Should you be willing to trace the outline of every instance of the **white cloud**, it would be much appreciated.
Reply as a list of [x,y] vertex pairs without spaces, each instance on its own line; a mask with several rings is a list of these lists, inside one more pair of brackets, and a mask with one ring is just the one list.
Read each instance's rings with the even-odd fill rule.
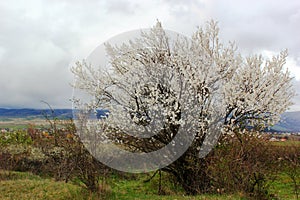
[[299,92],[300,85],[300,81],[296,81],[294,80],[293,84],[295,89],[296,95],[293,99],[293,103],[295,104],[290,107],[290,111],[300,111],[300,90]]
[[131,1],[121,0],[110,0],[112,1],[107,1],[107,13],[116,13],[126,15],[131,15],[135,13],[139,8],[138,4]]
[[[290,72],[292,77],[294,77],[296,81],[300,81],[300,67],[297,63],[297,61],[294,57],[290,56],[288,56],[286,60],[286,62],[284,66],[284,70],[288,69]],[[261,53],[265,58],[270,59],[274,56],[276,56],[280,53],[278,52],[277,52],[266,50],[262,50]]]
[[5,49],[4,48],[0,46],[0,61],[1,61],[5,53]]
[[[72,88],[68,84],[73,81],[69,68],[73,60],[80,60],[86,57],[101,43],[118,34],[135,29],[148,28],[154,25],[156,18],[160,20],[165,28],[182,33],[188,36],[207,20],[213,18],[219,21],[221,38],[225,42],[229,40],[235,40],[243,53],[260,53],[264,51],[277,52],[287,47],[290,55],[286,64],[298,81],[299,80],[300,54],[300,29],[298,24],[300,20],[300,1],[296,0],[285,1],[281,0],[275,1],[270,0],[262,1],[220,0],[189,0],[185,1],[175,0],[123,0],[119,1],[113,0],[92,0],[88,1],[70,0],[34,0],[22,1],[13,0],[9,1],[0,1],[0,89],[1,93],[0,100],[0,106],[34,107],[39,106],[39,100],[49,101],[53,106],[62,107],[70,105],[69,100]],[[300,104],[297,98],[296,105]]]
[[286,66],[289,70],[290,71],[292,76],[297,80],[295,81],[300,81],[300,66],[298,65],[297,64],[296,60],[294,58],[290,57],[289,57],[286,62]]

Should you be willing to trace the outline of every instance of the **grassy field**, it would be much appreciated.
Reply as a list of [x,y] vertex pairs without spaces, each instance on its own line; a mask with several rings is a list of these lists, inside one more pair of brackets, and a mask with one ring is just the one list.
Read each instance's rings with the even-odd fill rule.
[[[0,199],[8,200],[9,199],[45,199],[49,200],[72,199],[76,200],[83,199],[98,200],[96,199],[129,200],[144,200],[148,199],[155,200],[200,200],[204,199],[211,200],[247,199],[245,194],[208,194],[193,196],[186,196],[182,188],[170,180],[170,176],[163,174],[161,187],[159,191],[159,180],[157,175],[150,182],[144,182],[152,176],[149,174],[142,174],[134,175],[128,174],[124,176],[117,173],[112,173],[103,180],[103,176],[101,176],[98,192],[92,193],[85,188],[84,184],[76,179],[68,182],[55,181],[53,178],[45,177],[46,172],[42,173],[43,177],[38,176],[31,173],[25,172],[5,171],[0,169]],[[296,200],[293,183],[287,172],[293,167],[285,170],[281,169],[275,180],[269,183],[269,193],[274,200],[287,199]],[[9,124],[14,129],[24,126],[25,130],[31,124],[42,126],[48,125],[44,119],[28,119],[27,121],[23,119],[7,119],[0,122],[6,129]],[[8,145],[14,146],[17,143],[21,142],[22,145],[32,148],[30,145],[37,144],[37,142],[44,142],[45,137],[41,140],[37,139],[28,143],[22,136],[28,134],[26,130],[19,132],[14,130],[11,138],[18,140],[11,140],[15,143],[3,143],[3,149]],[[292,146],[296,153],[300,147],[300,141],[288,141],[284,142],[277,142],[271,143],[276,147],[278,147],[283,150]],[[297,175],[297,183],[300,183],[299,172]],[[165,195],[158,195],[158,193],[163,194]],[[8,139],[4,137],[5,141]],[[46,139],[52,140],[47,137]]]
[[48,125],[48,124],[45,119],[37,118],[0,118],[0,129],[4,128],[15,129],[26,129],[31,123],[31,125],[35,125],[38,127]]
[[185,196],[179,192],[179,194],[165,195],[156,195],[157,191],[152,182],[144,184],[142,180],[138,181],[134,180],[121,180],[113,178],[109,180],[112,184],[112,188],[103,183],[101,187],[107,187],[102,189],[106,191],[106,194],[99,195],[88,192],[85,188],[73,183],[55,182],[54,180],[40,177],[26,172],[22,172],[0,171],[0,200],[22,199],[35,200],[39,199],[56,200],[80,200],[89,199],[93,200],[100,199],[109,199],[139,200],[147,199],[158,200],[200,200],[204,199],[211,200],[219,200],[241,199],[237,194],[236,196],[230,195],[223,196],[219,195]]
[[[34,126],[36,128],[48,128],[50,125],[48,121],[44,118],[26,117],[28,118],[0,118],[0,130],[4,128],[8,128],[14,130],[22,129],[26,129],[30,126]],[[64,121],[63,119],[62,121]]]
[[[293,189],[293,184],[290,178],[287,174],[283,173],[281,174],[279,174],[277,179],[270,185],[270,192],[274,194],[280,198],[278,199],[292,199],[296,200],[297,199]],[[297,181],[300,182],[300,180]]]
[[[78,183],[73,182],[69,183],[61,182],[57,182],[52,179],[39,177],[30,173],[24,172],[0,171],[0,200],[22,199],[35,200],[39,199],[56,200],[69,200],[67,199],[82,200],[88,199],[95,200],[99,199],[126,200],[145,200],[149,199],[154,200],[229,200],[248,199],[241,194],[231,195],[209,195],[185,196],[182,190],[171,185],[165,181],[162,187],[164,191],[167,195],[157,195],[158,181],[154,179],[150,182],[144,183],[145,178],[148,178],[144,175],[139,175],[137,180],[124,179],[116,177],[111,177],[106,180],[108,184],[104,183],[100,184],[102,194],[89,193],[87,190]],[[293,194],[291,182],[285,174],[282,174],[278,180],[272,183],[270,187],[272,192],[277,197],[273,199],[287,199],[296,200],[296,196]]]
[[56,182],[50,179],[44,179],[38,176],[27,173],[16,172],[0,171],[0,200],[22,199],[26,199],[30,200],[37,199],[47,199],[52,200],[50,199],[63,200],[72,199],[76,200],[85,199],[88,193],[82,188],[73,184],[61,182]]
[[232,200],[242,199],[241,195],[204,195],[190,196],[186,196],[181,188],[177,186],[172,185],[168,180],[163,180],[162,190],[165,195],[158,195],[158,180],[156,179],[146,183],[143,181],[147,178],[143,175],[140,175],[138,180],[121,180],[117,178],[111,179],[112,190],[112,194],[109,199],[118,200],[118,199],[127,200],[145,200],[149,199],[154,200],[205,200],[203,199],[211,200],[229,200],[234,199]]

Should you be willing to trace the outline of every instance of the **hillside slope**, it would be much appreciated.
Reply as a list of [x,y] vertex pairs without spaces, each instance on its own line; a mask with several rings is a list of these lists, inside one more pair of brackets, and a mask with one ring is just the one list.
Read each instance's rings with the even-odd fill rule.
[[[46,115],[52,116],[52,112],[50,109],[30,109],[26,108],[22,109],[12,109],[0,108],[0,118],[44,118],[45,114]],[[53,111],[54,111],[53,115],[54,117],[63,118],[72,118],[72,109],[54,109]]]
[[[44,118],[45,114],[49,115],[47,116],[53,116],[62,119],[69,119],[73,117],[73,114],[72,109],[54,109],[54,111],[53,115],[52,115],[52,111],[49,109],[12,109],[0,108],[0,118]],[[282,114],[280,122],[278,123],[274,126],[270,128],[270,131],[275,132],[300,132],[300,111],[296,111],[298,112],[286,112]],[[99,110],[98,113],[98,118],[99,116],[103,116],[105,115],[104,111]]]

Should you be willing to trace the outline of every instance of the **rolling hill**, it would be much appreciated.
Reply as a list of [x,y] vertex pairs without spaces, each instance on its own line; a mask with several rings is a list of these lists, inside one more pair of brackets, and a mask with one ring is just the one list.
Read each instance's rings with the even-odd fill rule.
[[[0,118],[43,118],[46,116],[44,115],[52,116],[52,111],[49,109],[31,109],[27,108],[21,109],[12,109],[0,108]],[[72,118],[72,109],[54,109],[53,112],[54,110],[53,116],[59,118],[63,119],[66,118]]]
[[280,132],[300,132],[300,111],[296,111],[298,112],[286,112],[282,114],[280,122],[275,125],[276,126],[271,127],[271,131]]
[[[6,118],[44,118],[45,114],[49,116],[53,116],[61,119],[69,119],[73,117],[73,114],[72,109],[56,109],[52,110],[54,111],[53,115],[50,109],[30,109],[26,108],[22,109],[12,109],[0,108],[0,120]],[[274,126],[272,127],[268,130],[266,131],[277,132],[300,132],[300,111],[296,111],[298,112],[287,112],[283,113],[281,117],[281,121]],[[103,113],[105,112],[100,110],[98,113],[98,117],[101,116],[106,115]]]

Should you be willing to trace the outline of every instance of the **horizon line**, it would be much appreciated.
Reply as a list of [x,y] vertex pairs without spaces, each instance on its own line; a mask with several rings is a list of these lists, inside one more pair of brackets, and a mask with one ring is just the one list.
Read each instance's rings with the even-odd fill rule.
[[[60,107],[42,108],[26,107],[1,107],[0,105],[0,109],[8,109],[6,110],[13,109],[18,110],[25,109],[40,110],[52,110],[50,109],[57,110],[73,110],[73,108],[68,107],[70,108],[64,107],[65,108]],[[284,112],[282,113],[291,112],[300,112],[300,110],[287,110]]]

